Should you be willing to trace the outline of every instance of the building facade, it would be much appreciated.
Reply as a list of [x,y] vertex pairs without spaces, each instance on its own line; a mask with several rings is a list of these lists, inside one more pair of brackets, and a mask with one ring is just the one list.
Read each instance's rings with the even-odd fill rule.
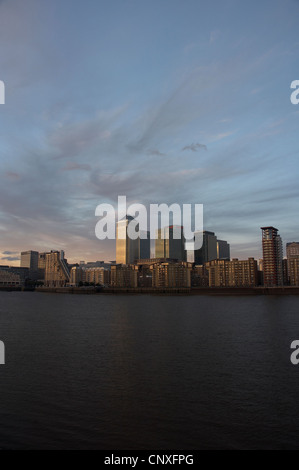
[[157,237],[155,241],[155,258],[160,258],[175,259],[179,261],[187,261],[187,252],[185,249],[185,243],[186,241],[184,235],[183,227],[179,226],[171,226],[157,230]]
[[22,284],[22,282],[20,276],[14,273],[7,270],[7,271],[0,270],[0,287],[14,287],[21,286]]
[[132,240],[128,235],[128,225],[135,218],[128,216],[117,223],[116,232],[116,264],[122,264],[126,265],[133,264],[140,256],[140,239]]
[[110,284],[110,271],[102,267],[87,268],[81,265],[82,266],[73,266],[70,271],[70,286],[78,286],[85,283],[97,286],[97,285],[102,286]]
[[35,251],[27,251],[21,253],[21,268],[27,268],[29,271],[29,278],[32,280],[38,280],[38,265],[39,253]]
[[53,251],[46,254],[45,280],[44,285],[47,287],[65,287],[69,283],[70,279],[70,275],[68,267],[67,262],[64,257],[64,251]]
[[203,237],[203,242],[202,246],[199,250],[195,250],[194,255],[194,261],[196,265],[203,265],[208,262],[217,259],[217,238],[214,232],[204,231],[202,235]]
[[283,253],[282,242],[281,238],[278,234],[278,229],[271,226],[267,227],[261,227],[262,233],[263,261],[264,285],[269,287],[282,286],[283,284]]
[[248,260],[242,260],[234,259],[230,261],[226,260],[214,260],[205,264],[205,267],[208,272],[209,278],[209,287],[254,287],[258,285],[258,274],[257,261],[250,257]]
[[165,263],[161,263],[153,264],[151,268],[152,270],[152,286],[156,288],[191,288],[191,279],[192,263],[184,262],[167,262]]
[[111,266],[111,282],[110,280],[111,287],[126,288],[138,288],[138,265],[128,265],[118,264]]
[[297,256],[292,256],[288,261],[288,268],[289,282],[291,286],[299,286],[299,255]]
[[230,246],[228,242],[226,241],[221,240],[217,240],[217,259],[231,260],[230,259]]
[[209,275],[205,265],[195,265],[192,270],[191,277],[191,281],[192,287],[209,287]]
[[290,285],[297,285],[296,283],[294,275],[295,275],[295,271],[296,261],[291,265],[291,260],[293,259],[297,259],[299,256],[299,242],[290,242],[292,243],[287,243],[286,248],[287,261],[288,273],[288,280]]

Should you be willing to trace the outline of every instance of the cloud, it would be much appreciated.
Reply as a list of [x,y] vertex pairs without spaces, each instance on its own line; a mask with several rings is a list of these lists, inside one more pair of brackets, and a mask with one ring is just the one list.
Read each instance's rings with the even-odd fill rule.
[[6,255],[14,255],[18,253],[18,252],[9,251],[5,251],[1,254]]
[[[181,70],[180,75],[168,76],[167,89],[141,104],[133,101],[124,105],[122,101],[128,97],[117,93],[111,109],[99,110],[98,106],[106,101],[101,90],[90,108],[78,98],[74,105],[67,95],[66,81],[59,83],[65,96],[57,98],[56,94],[43,93],[52,99],[50,104],[40,104],[38,94],[34,100],[34,113],[24,105],[18,107],[26,109],[25,129],[13,121],[14,115],[4,121],[12,127],[1,144],[6,146],[1,151],[0,198],[0,229],[2,246],[10,250],[35,249],[41,251],[64,248],[69,259],[94,259],[100,252],[103,259],[114,258],[114,243],[101,243],[94,238],[95,208],[101,202],[115,202],[120,194],[126,195],[131,202],[153,202],[204,203],[206,224],[220,233],[222,227],[229,227],[231,237],[240,219],[240,234],[253,226],[258,228],[269,211],[272,195],[267,194],[279,149],[275,141],[267,140],[266,144],[274,154],[264,159],[262,137],[256,138],[263,119],[261,97],[248,94],[259,85],[254,80],[275,59],[275,52],[259,62],[246,53],[219,60],[216,56],[205,66]],[[238,122],[240,129],[235,139],[224,139],[233,134],[229,121]],[[23,64],[15,74],[15,68],[19,61],[13,60],[13,76],[24,77]],[[201,142],[206,142],[210,153],[201,152],[208,148],[199,142],[184,146],[186,142],[192,142],[195,136]],[[278,174],[274,195],[283,195]],[[31,63],[25,67],[26,80],[31,79]],[[246,211],[246,221],[242,213],[248,200],[252,206]],[[286,193],[286,198],[299,197],[294,188],[294,193]],[[265,194],[256,192],[255,187],[265,187]],[[177,155],[179,149],[191,152],[186,155]],[[6,255],[12,259],[17,252],[11,250]],[[55,77],[49,73],[48,82],[55,82],[56,70]],[[34,84],[34,97],[41,89]],[[14,136],[13,129],[19,130],[17,142]],[[43,70],[43,61],[38,64],[39,73]],[[246,94],[242,88],[250,81]],[[248,127],[248,117],[251,112],[253,117]],[[201,159],[202,168],[198,168],[198,155]],[[212,43],[218,34],[211,34]],[[215,99],[215,89],[221,91]],[[281,207],[279,218],[284,214]],[[36,126],[37,116],[41,119]],[[269,103],[274,101],[268,95]]]
[[18,261],[21,259],[18,257],[4,257],[0,259],[3,261]]
[[66,171],[81,170],[85,171],[84,170],[88,171],[91,170],[91,166],[87,164],[80,164],[73,162],[67,162],[66,166],[63,169],[62,167],[62,171]]
[[147,155],[152,156],[167,156],[167,154],[163,153],[162,154],[159,150],[155,149],[151,149],[147,151]]
[[207,150],[207,146],[199,143],[193,143],[190,145],[188,145],[182,148],[182,151],[191,150],[193,152],[197,152],[199,150]]

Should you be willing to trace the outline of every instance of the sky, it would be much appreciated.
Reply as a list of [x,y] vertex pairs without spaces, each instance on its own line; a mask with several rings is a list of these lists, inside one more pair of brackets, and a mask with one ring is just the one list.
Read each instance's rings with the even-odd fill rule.
[[99,241],[95,235],[95,208],[102,203],[116,204],[119,195],[126,195],[129,203],[204,204],[204,227],[230,243],[232,256],[244,259],[250,256],[261,257],[261,226],[272,225],[277,227],[284,243],[299,240],[298,202],[299,146],[299,107],[291,103],[291,82],[299,79],[298,59],[299,53],[299,0],[263,0],[247,2],[238,0],[50,0],[0,0],[0,78],[5,84],[5,105],[0,105],[0,264],[18,265],[21,251],[65,250],[69,262],[107,260],[115,260],[115,241]]

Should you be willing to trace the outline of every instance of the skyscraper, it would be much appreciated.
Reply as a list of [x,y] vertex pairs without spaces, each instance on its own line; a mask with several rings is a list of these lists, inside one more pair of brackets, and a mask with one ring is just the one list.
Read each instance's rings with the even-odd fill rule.
[[196,265],[203,265],[208,262],[214,260],[218,258],[217,252],[218,254],[217,247],[217,237],[216,237],[214,232],[204,231],[203,234],[203,242],[202,246],[199,250],[195,250],[194,255],[194,260]]
[[228,242],[221,240],[217,240],[217,259],[222,260],[230,260],[230,246],[228,243]]
[[150,232],[143,232],[144,235],[146,235],[146,238],[140,238],[139,241],[139,259],[146,259],[150,258],[151,254],[151,245]]
[[116,238],[116,263],[119,264],[126,264],[124,265],[132,264],[139,259],[140,255],[140,239],[133,240],[129,238],[128,233],[128,226],[130,221],[134,220],[134,218],[127,215],[126,217],[117,223]]
[[264,286],[279,286],[283,285],[283,255],[282,242],[281,238],[278,234],[278,229],[271,226],[267,227],[261,227],[262,233],[263,259],[264,277]]
[[159,258],[174,259],[180,261],[187,261],[187,253],[185,249],[185,239],[184,234],[183,227],[179,226],[171,226],[160,229],[158,229],[157,238],[155,242],[155,258]]

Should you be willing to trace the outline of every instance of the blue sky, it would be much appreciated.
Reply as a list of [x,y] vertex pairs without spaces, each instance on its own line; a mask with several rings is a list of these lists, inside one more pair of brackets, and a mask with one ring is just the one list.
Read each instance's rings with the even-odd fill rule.
[[17,264],[18,252],[29,249],[39,250],[64,249],[70,261],[115,259],[114,242],[101,242],[95,238],[95,208],[100,202],[116,203],[118,195],[126,195],[129,202],[150,203],[204,203],[204,227],[230,242],[233,257],[261,256],[261,226],[273,225],[278,227],[284,243],[299,239],[298,205],[299,107],[290,103],[290,83],[298,78],[299,35],[298,30],[299,0],[234,1],[120,0],[1,0],[0,5],[0,78],[6,84],[6,104],[0,107],[0,259],[0,264]]

